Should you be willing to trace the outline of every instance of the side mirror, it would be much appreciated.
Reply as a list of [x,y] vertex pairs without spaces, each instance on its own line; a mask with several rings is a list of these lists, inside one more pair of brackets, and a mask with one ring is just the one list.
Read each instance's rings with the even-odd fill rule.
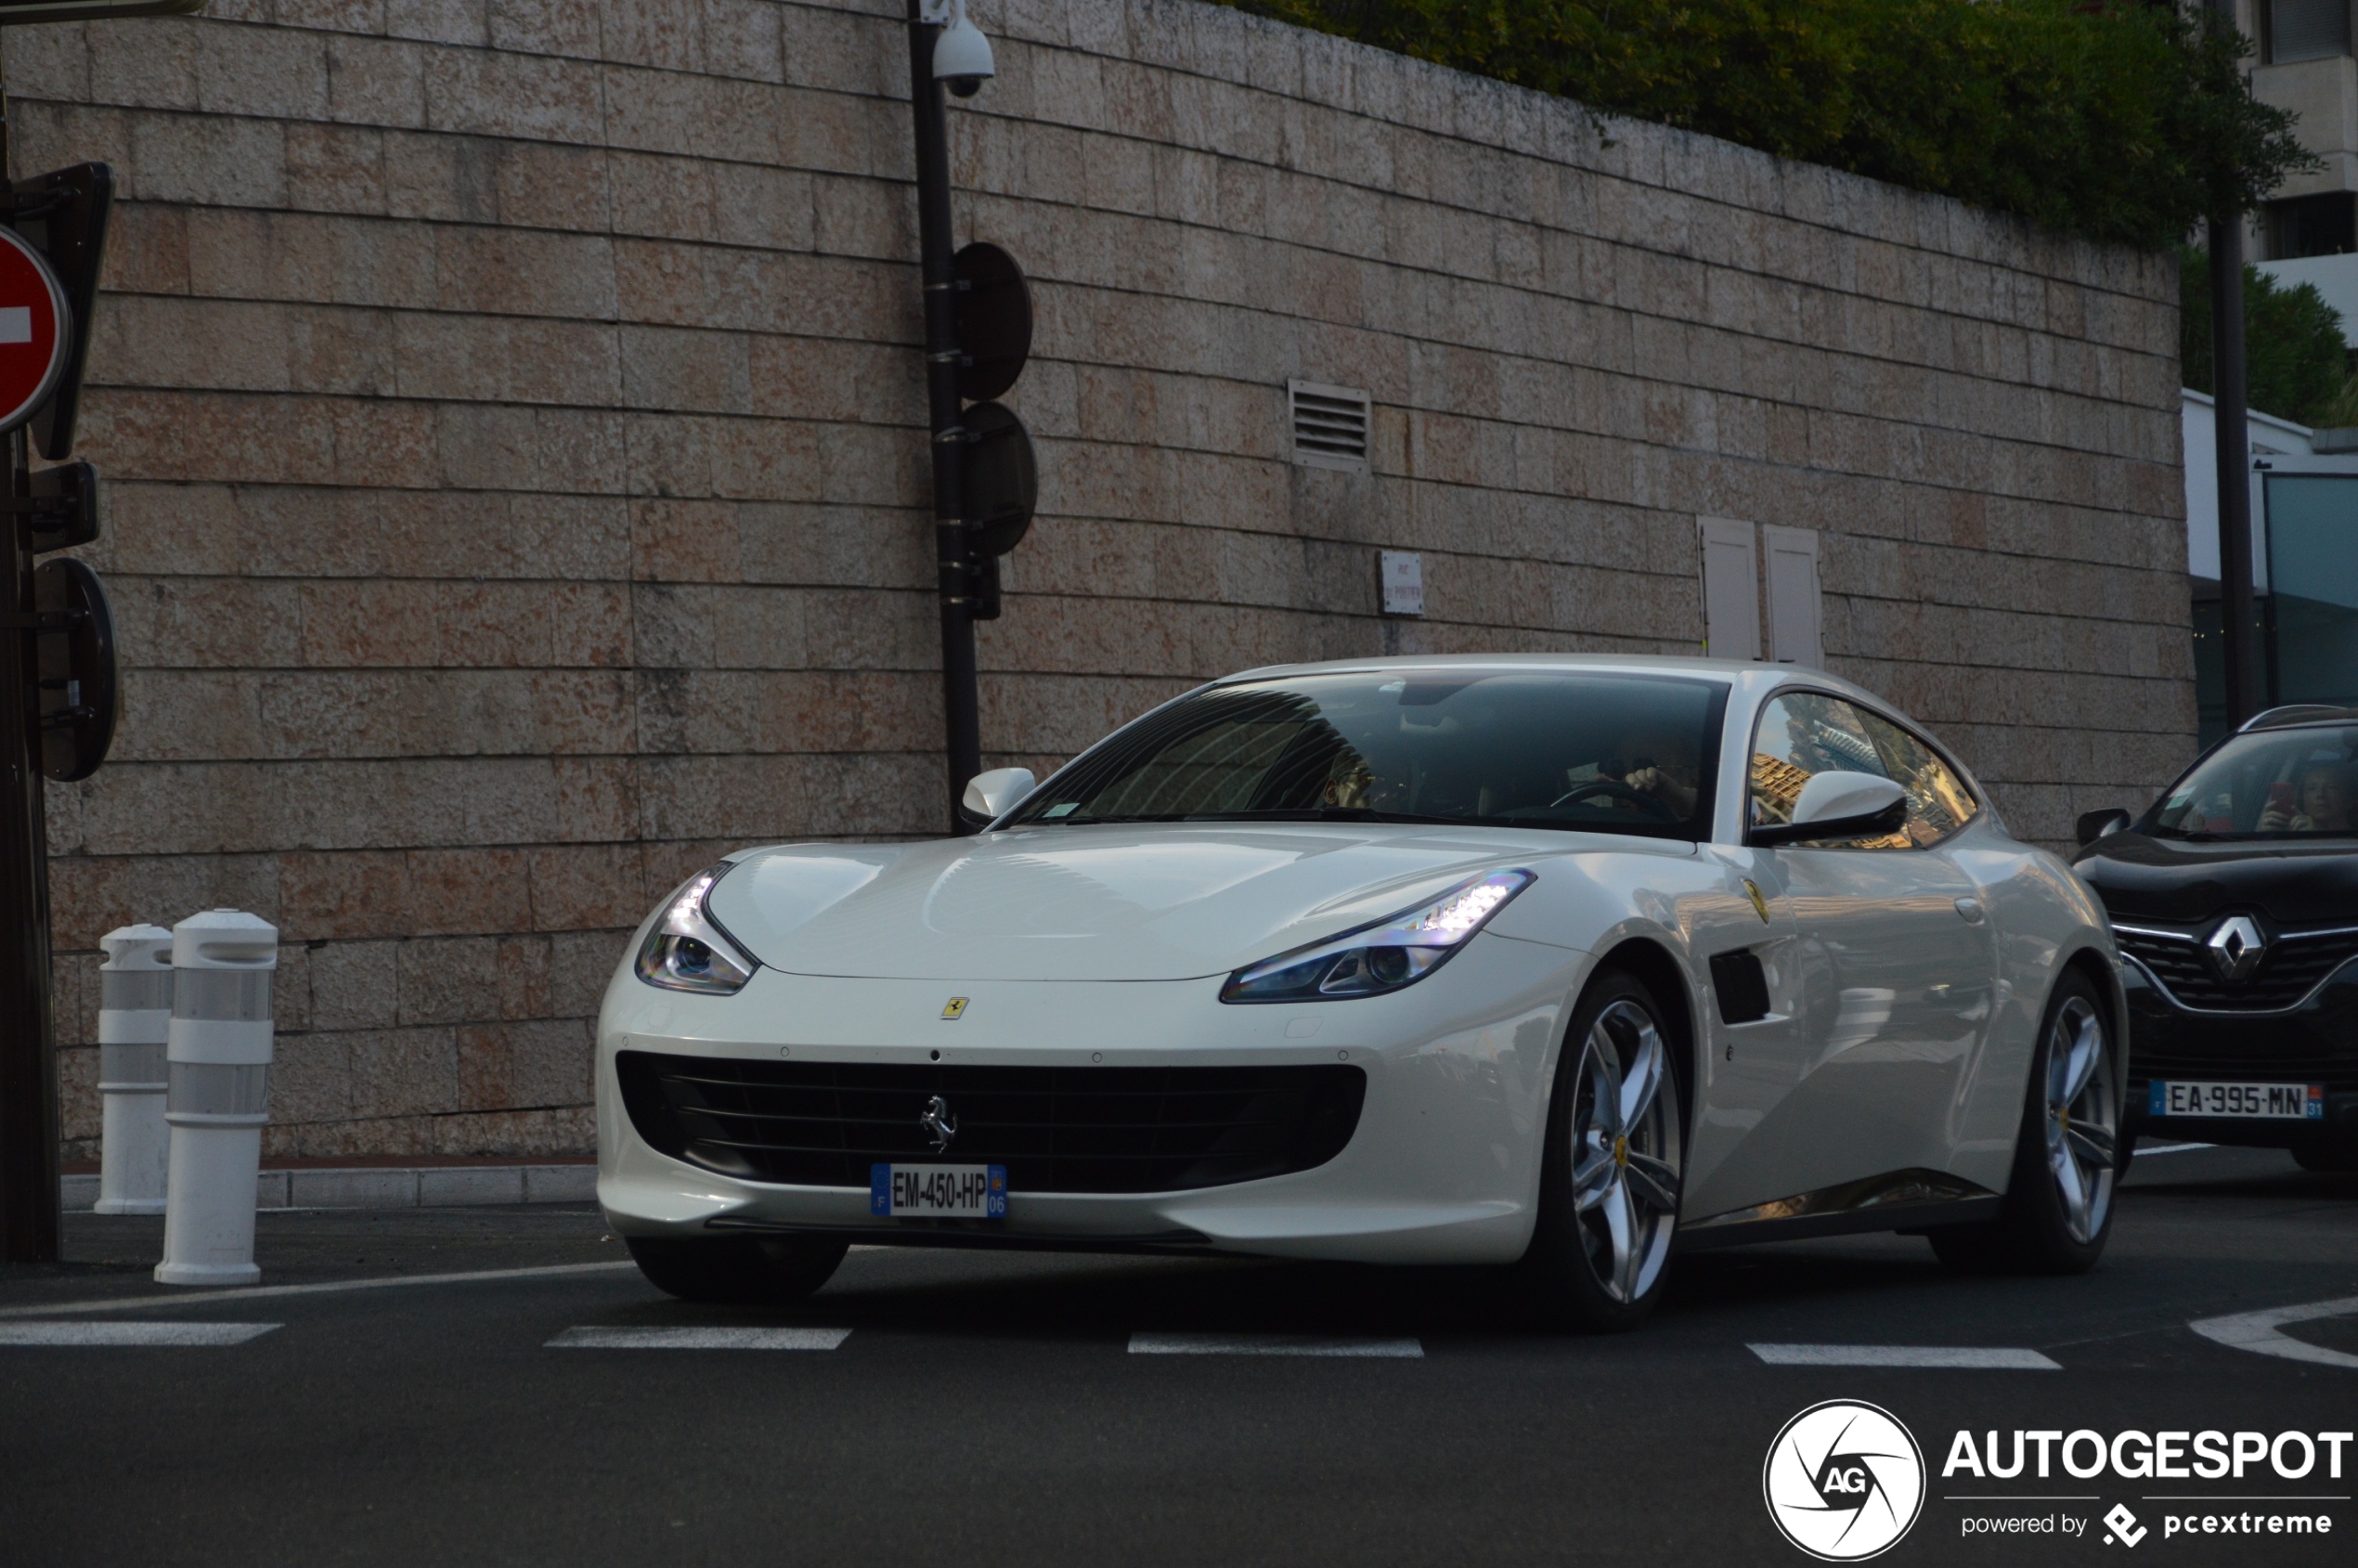
[[1903,788],[1889,779],[1857,772],[1831,771],[1812,775],[1799,794],[1791,823],[1768,823],[1752,827],[1746,841],[1759,847],[1879,836],[1898,831],[1906,822],[1908,801]]
[[2117,808],[2109,808],[2079,814],[2076,822],[2077,842],[2083,847],[2090,846],[2102,837],[2126,830],[2131,825],[2133,819],[2127,810]]
[[989,770],[971,780],[965,790],[962,801],[963,810],[983,822],[995,820],[1033,790],[1037,782],[1030,770],[1020,768]]

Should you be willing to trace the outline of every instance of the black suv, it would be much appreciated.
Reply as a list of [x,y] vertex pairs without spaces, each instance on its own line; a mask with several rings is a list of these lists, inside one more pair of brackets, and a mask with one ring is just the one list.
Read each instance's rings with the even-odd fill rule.
[[2358,708],[2304,706],[2271,709],[2209,750],[2139,819],[2117,809],[2081,816],[2075,868],[2106,904],[2122,954],[2131,1009],[2131,1082],[2122,1133],[2287,1148],[2309,1170],[2358,1170]]

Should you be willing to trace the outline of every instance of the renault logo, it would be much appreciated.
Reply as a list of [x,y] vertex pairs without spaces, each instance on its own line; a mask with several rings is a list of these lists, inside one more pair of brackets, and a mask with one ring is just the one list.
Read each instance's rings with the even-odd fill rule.
[[918,1119],[922,1127],[931,1135],[933,1150],[938,1153],[946,1151],[957,1136],[957,1125],[944,1096],[932,1096],[926,1108]]
[[2238,914],[2222,921],[2208,937],[2205,943],[2216,969],[2224,980],[2236,981],[2248,978],[2261,961],[2268,943],[2253,920],[2248,916]]

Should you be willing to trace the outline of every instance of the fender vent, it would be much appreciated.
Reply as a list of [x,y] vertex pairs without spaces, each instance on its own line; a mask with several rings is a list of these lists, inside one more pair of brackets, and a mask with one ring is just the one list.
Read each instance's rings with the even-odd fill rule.
[[1748,949],[1711,955],[1709,965],[1717,1009],[1723,1024],[1733,1025],[1754,1022],[1768,1016],[1771,1006],[1763,967],[1757,956]]
[[1291,380],[1288,384],[1289,414],[1294,460],[1299,464],[1358,473],[1368,473],[1368,444],[1371,411],[1370,395],[1364,390]]

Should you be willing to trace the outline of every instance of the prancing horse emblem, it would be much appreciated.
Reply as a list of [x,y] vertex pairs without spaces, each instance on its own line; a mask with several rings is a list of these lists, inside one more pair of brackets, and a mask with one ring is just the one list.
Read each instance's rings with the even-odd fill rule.
[[943,1095],[932,1096],[926,1108],[919,1118],[921,1125],[932,1135],[934,1151],[945,1152],[957,1136],[957,1124]]

